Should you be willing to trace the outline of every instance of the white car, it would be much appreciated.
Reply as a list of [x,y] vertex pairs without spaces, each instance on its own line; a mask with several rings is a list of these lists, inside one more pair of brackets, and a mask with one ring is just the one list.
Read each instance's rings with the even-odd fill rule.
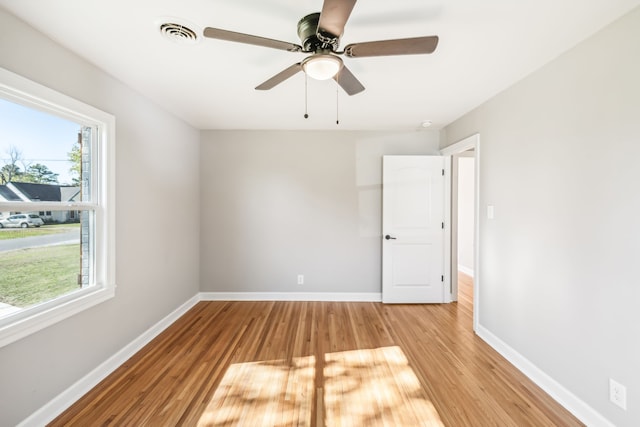
[[4,218],[0,219],[0,228],[18,228],[39,227],[45,224],[38,214],[16,214],[10,216],[5,219]]

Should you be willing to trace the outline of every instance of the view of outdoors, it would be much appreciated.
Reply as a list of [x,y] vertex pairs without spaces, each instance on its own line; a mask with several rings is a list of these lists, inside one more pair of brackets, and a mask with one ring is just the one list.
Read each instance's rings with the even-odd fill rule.
[[[79,135],[83,129],[81,125],[38,110],[0,99],[0,319],[23,309],[52,299],[78,289],[83,283],[83,253],[80,241],[82,212],[64,209],[64,202],[81,201],[82,146]],[[60,206],[52,205],[51,210],[30,209],[29,203],[58,202]],[[17,209],[15,204],[7,207],[6,202],[21,202],[22,206]]]

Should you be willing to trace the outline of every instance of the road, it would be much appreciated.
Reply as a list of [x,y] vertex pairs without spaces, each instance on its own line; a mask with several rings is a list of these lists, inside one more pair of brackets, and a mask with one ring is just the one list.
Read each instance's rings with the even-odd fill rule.
[[9,251],[28,248],[64,244],[79,243],[79,238],[80,230],[77,229],[66,232],[47,235],[12,239],[4,240],[0,240],[0,252],[4,252]]

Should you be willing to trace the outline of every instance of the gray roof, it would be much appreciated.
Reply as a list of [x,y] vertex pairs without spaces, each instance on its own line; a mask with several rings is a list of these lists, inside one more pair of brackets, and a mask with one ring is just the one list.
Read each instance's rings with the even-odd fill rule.
[[62,186],[53,184],[43,184],[16,182],[9,183],[12,185],[25,196],[32,201],[52,202],[68,201],[73,199],[79,191],[79,187]]
[[7,201],[19,201],[21,200],[19,196],[17,195],[10,189],[5,185],[0,185],[0,197],[4,198]]

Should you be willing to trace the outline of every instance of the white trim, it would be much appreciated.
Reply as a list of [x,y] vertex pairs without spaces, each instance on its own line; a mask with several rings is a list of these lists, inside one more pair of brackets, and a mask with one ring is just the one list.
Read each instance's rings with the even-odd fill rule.
[[473,278],[474,276],[474,272],[473,268],[471,268],[458,264],[457,268],[458,268],[459,271]]
[[201,292],[199,295],[201,301],[317,301],[340,302],[382,302],[382,293],[337,293],[319,292],[315,293],[307,292]]
[[49,326],[114,297],[115,293],[115,285],[110,287],[94,287],[83,290],[79,290],[77,293],[81,297],[73,297],[76,293],[59,298],[58,300],[69,300],[60,304],[55,300],[50,301],[41,305],[42,308],[34,313],[23,310],[16,311],[13,315],[3,319],[4,324],[0,325],[0,348]]
[[[30,212],[43,211],[57,211],[80,210],[86,210],[95,211],[97,207],[97,203],[89,202],[34,202],[27,199],[21,202],[17,201],[0,201],[4,211],[12,211],[25,210],[25,207],[28,207]],[[21,192],[19,195],[19,190],[12,190],[15,194],[22,198],[24,197]],[[7,185],[12,187],[13,187],[12,183]],[[28,206],[23,202],[29,202]]]
[[448,156],[462,152],[477,148],[477,142],[479,142],[479,134],[477,133],[472,135],[446,147],[440,150],[440,154],[444,156]]
[[105,112],[90,105],[26,78],[0,67],[0,93],[5,98],[17,103],[28,106],[33,108],[37,106],[41,111],[71,120],[77,123],[89,126],[95,125],[96,117],[112,116]]
[[197,294],[158,322],[89,373],[39,409],[20,423],[17,427],[39,427],[49,423],[68,408],[139,351],[153,339],[170,326],[200,301]]
[[[480,134],[476,133],[440,150],[441,155],[449,157],[449,161],[444,164],[451,164],[450,158],[452,155],[473,149],[475,161],[474,165],[475,169],[475,193],[474,204],[475,208],[474,217],[474,291],[475,296],[473,310],[473,330],[476,331],[480,323],[480,241],[481,237],[480,230],[480,156]],[[445,226],[445,241],[449,242],[449,252],[444,254],[447,257],[446,264],[451,272],[451,261],[450,244],[452,237],[452,231],[450,227]],[[451,208],[450,204],[451,198],[451,178],[447,182],[445,190],[449,201],[448,211],[449,222],[451,222]],[[449,277],[449,287],[452,279]],[[446,278],[452,274],[448,274],[444,277]]]
[[[5,99],[64,118],[69,119],[77,123],[99,129],[92,142],[95,156],[92,160],[93,170],[91,175],[96,177],[92,182],[92,194],[95,199],[90,202],[63,204],[69,207],[95,212],[95,225],[93,245],[95,279],[94,286],[20,311],[5,317],[0,322],[0,347],[15,341],[113,297],[115,293],[115,238],[115,136],[115,116],[4,69],[0,67],[0,96]],[[1,201],[0,210],[24,210],[26,203],[5,202]],[[37,210],[55,210],[46,203],[29,203],[29,208]]]
[[518,352],[482,326],[480,324],[476,329],[477,335],[494,349],[537,385],[550,396],[587,426],[596,427],[616,427],[611,422],[539,368]]
[[444,257],[443,261],[444,273],[444,303],[450,303],[458,299],[452,292],[452,270],[451,266],[452,262],[452,242],[451,238],[452,216],[451,212],[452,200],[452,167],[451,157],[443,155],[444,168],[445,172],[444,191],[444,234],[443,243]]

